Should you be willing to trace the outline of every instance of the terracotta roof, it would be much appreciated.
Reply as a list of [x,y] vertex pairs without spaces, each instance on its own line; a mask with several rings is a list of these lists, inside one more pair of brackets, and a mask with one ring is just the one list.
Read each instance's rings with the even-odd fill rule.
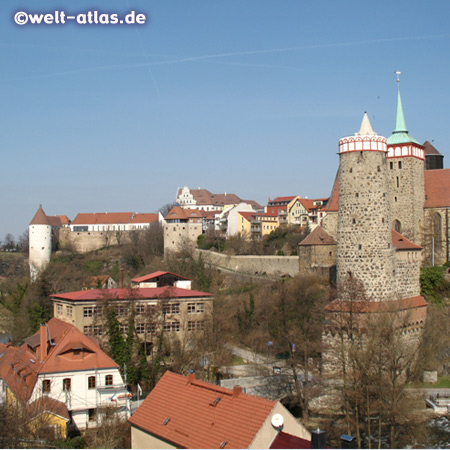
[[156,271],[156,272],[132,279],[131,281],[138,283],[148,281],[159,277],[163,275],[169,274],[184,280],[189,280],[191,279],[172,273],[173,272],[161,271]]
[[44,396],[33,402],[28,405],[27,410],[31,415],[33,417],[44,413],[49,412],[58,416],[66,420],[66,421],[70,421],[70,416],[66,404],[47,396]]
[[49,220],[47,216],[43,210],[42,206],[40,206],[29,225],[51,225]]
[[325,309],[330,312],[348,312],[352,311],[358,313],[396,312],[416,308],[425,307],[428,305],[421,295],[403,299],[376,302],[378,301],[355,301],[353,302],[337,299],[328,304]]
[[109,224],[125,224],[129,223],[134,213],[128,212],[122,213],[79,213],[76,217],[72,223],[72,225],[86,225]]
[[420,250],[423,248],[419,246],[410,241],[405,237],[400,234],[394,230],[392,230],[392,243],[394,247],[398,250]]
[[135,214],[134,214],[129,223],[131,224],[134,223],[141,223],[145,224],[157,222],[158,220],[158,214],[152,213],[137,213]]
[[65,225],[69,225],[70,223],[70,221],[67,216],[63,215],[57,215],[55,216],[47,216],[47,218],[51,226],[52,225],[54,227],[59,227]]
[[57,294],[52,294],[50,297],[57,299],[76,301],[92,301],[105,299],[112,300],[119,300],[171,298],[209,297],[213,294],[177,287],[167,287],[145,288],[135,288],[127,289],[123,288],[107,289],[97,289],[77,291]]
[[255,217],[255,213],[253,212],[247,212],[239,211],[238,213],[244,217],[247,221],[251,222]]
[[319,245],[336,245],[337,243],[321,226],[317,226],[306,238],[298,244],[304,246]]
[[164,218],[166,220],[186,220],[194,218],[202,218],[207,213],[197,209],[185,209],[179,206],[174,206]]
[[285,196],[283,197],[277,197],[269,202],[269,203],[280,202],[284,202],[288,203],[293,200],[296,196]]
[[258,432],[275,406],[276,402],[242,393],[239,388],[232,390],[217,386],[213,384],[195,380],[195,376],[186,377],[167,371],[143,403],[129,420],[131,424],[179,447],[192,448],[248,448]]
[[99,276],[92,276],[88,278],[87,279],[83,284],[83,287],[90,288],[95,288],[99,286],[102,286],[109,281],[110,276],[106,275],[101,275]]
[[[48,344],[47,357],[41,358],[40,330],[28,339],[19,347],[0,345],[0,376],[19,400],[26,402],[30,397],[39,374],[71,371],[88,370],[98,368],[118,368],[117,364],[103,352],[95,341],[82,333],[74,326],[53,317],[44,329],[47,334],[46,340]],[[86,349],[83,359],[74,358],[66,352],[75,347]],[[34,353],[30,350],[29,345],[34,349]]]
[[438,169],[434,170],[425,170],[425,207],[429,208],[446,207],[450,206],[450,169]]
[[440,152],[428,141],[425,141],[424,145],[423,143],[425,154],[426,156],[431,155],[437,155],[442,156]]
[[283,432],[279,432],[269,448],[272,449],[311,449],[311,443],[309,440],[305,439]]
[[263,208],[263,206],[259,204],[259,203],[254,200],[241,200],[242,203],[246,203],[253,207],[253,209],[258,210],[264,209]]

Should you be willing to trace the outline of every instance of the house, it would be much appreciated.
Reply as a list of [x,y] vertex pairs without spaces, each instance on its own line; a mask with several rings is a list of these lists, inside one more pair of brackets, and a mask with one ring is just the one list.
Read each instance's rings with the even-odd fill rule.
[[[122,333],[127,334],[130,310],[134,309],[135,315],[135,331],[147,349],[153,348],[153,344],[162,331],[169,340],[182,340],[206,329],[211,318],[213,306],[213,298],[211,294],[190,289],[190,280],[165,272],[157,272],[148,276],[136,278],[133,282],[138,287],[110,289],[96,289],[54,294],[50,296],[53,303],[54,316],[60,320],[72,324],[84,334],[102,339],[106,319],[105,308],[109,306],[114,308]],[[140,284],[154,287],[140,287]]]
[[192,280],[170,272],[164,271],[158,271],[153,273],[132,279],[132,287],[145,288],[155,288],[159,287],[172,286],[179,287],[185,289],[191,289]]
[[132,448],[226,448],[269,448],[281,431],[306,440],[311,440],[311,436],[307,429],[279,402],[245,394],[239,386],[229,389],[196,379],[195,374],[184,376],[167,371],[139,408],[130,418],[131,430]]
[[238,233],[242,233],[242,227],[240,227],[239,218],[240,212],[255,212],[255,211],[252,205],[242,202],[236,205],[229,205],[225,206],[222,212],[218,214],[217,221],[216,230],[229,237],[237,235]]
[[41,325],[40,330],[26,340],[18,347],[0,344],[0,401],[18,407],[24,407],[33,412],[34,418],[44,414],[60,436],[65,437],[67,424],[71,423],[81,430],[96,425],[99,408],[114,407],[117,413],[128,418],[130,408],[127,389],[120,374],[118,365],[100,349],[96,340],[86,336],[74,326],[53,317],[48,323]]
[[113,278],[107,275],[103,275],[99,276],[92,276],[87,279],[83,286],[84,289],[97,289],[95,288],[107,289],[118,288],[117,284]]
[[177,189],[176,203],[182,207],[187,209],[194,208],[205,211],[222,211],[225,205],[236,205],[242,202],[249,204],[256,210],[263,208],[255,200],[244,200],[234,194],[227,193],[221,194],[213,194],[206,189],[190,189],[186,186],[182,189]]

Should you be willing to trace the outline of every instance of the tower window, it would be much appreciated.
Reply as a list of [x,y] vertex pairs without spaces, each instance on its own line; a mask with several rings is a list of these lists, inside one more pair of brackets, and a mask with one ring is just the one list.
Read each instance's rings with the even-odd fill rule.
[[383,217],[382,219],[382,223],[385,223],[385,219]]
[[398,164],[398,168],[401,169],[402,169],[402,164],[399,160]]
[[349,172],[352,173],[352,168],[350,168]]
[[397,202],[397,197],[394,198],[395,202]]
[[390,168],[392,171],[393,167],[393,162],[390,162]]
[[355,195],[357,199],[359,197],[359,193],[357,193]]
[[396,177],[397,187],[398,189],[399,187],[399,177]]
[[377,171],[380,172],[381,170],[380,166],[377,166]]
[[355,224],[356,224],[356,219],[353,218],[352,223]]
[[359,251],[360,250],[362,249],[362,245],[360,243],[358,246]]
[[395,220],[394,223],[394,230],[398,232],[399,233],[401,233],[401,222],[399,220]]

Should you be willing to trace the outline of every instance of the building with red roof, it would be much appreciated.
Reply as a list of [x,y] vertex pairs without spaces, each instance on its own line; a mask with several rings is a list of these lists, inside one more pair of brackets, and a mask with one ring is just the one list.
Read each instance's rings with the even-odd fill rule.
[[307,429],[278,402],[246,394],[236,385],[232,390],[196,379],[195,374],[184,376],[167,371],[142,404],[129,420],[131,427],[132,448],[224,448],[269,448],[281,430],[299,438],[310,440],[311,436]]
[[154,343],[163,331],[170,341],[181,340],[187,336],[204,332],[210,322],[213,306],[213,298],[211,294],[191,289],[191,280],[172,273],[159,271],[133,279],[133,286],[129,288],[101,289],[94,289],[54,294],[50,296],[53,303],[54,317],[73,325],[84,334],[101,339],[104,333],[104,320],[106,307],[114,308],[123,333],[128,334],[129,313],[134,310],[135,315],[135,331],[148,350],[152,348]]
[[65,436],[66,424],[71,422],[80,429],[96,425],[98,409],[107,406],[114,406],[121,415],[127,416],[129,411],[128,393],[116,363],[100,349],[97,341],[85,335],[72,325],[53,317],[48,323],[41,326],[38,332],[26,339],[20,347],[0,344],[0,392],[5,393],[0,399],[9,403],[14,400],[23,407],[30,408],[35,415],[45,413],[51,415],[51,423],[58,426],[62,436]]

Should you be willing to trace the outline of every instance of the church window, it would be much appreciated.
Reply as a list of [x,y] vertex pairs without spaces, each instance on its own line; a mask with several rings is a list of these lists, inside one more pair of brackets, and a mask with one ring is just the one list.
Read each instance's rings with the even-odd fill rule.
[[438,245],[439,244],[441,243],[442,235],[442,219],[440,214],[436,213],[434,217],[434,235],[435,241]]
[[401,222],[399,220],[395,220],[394,223],[394,230],[399,233],[401,233]]

